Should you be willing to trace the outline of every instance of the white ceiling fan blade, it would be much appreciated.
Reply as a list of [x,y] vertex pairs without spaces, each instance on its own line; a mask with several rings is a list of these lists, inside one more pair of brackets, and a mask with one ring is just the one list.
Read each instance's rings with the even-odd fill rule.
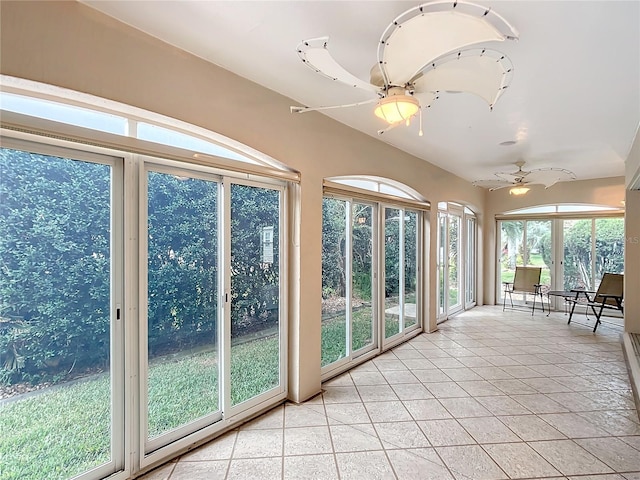
[[435,100],[439,99],[439,96],[437,92],[429,91],[422,91],[416,90],[413,96],[418,99],[422,108],[430,108]]
[[577,178],[575,174],[568,170],[560,168],[543,168],[539,169],[535,169],[530,171],[526,181],[531,184],[541,184],[548,188],[559,182],[575,180]]
[[335,81],[341,82],[353,87],[364,89],[377,93],[379,88],[358,78],[350,73],[334,60],[327,48],[329,37],[321,37],[313,39],[306,40],[300,43],[297,48],[298,54],[304,63],[317,72]]
[[503,188],[515,185],[513,184],[515,183],[504,180],[478,180],[471,183],[473,184],[471,185],[483,188],[487,188],[492,191]]
[[504,40],[517,38],[517,32],[500,16],[489,9],[472,3],[446,0],[433,2],[415,7],[398,16],[382,35],[378,50],[378,60],[382,68],[386,85],[404,85],[417,75],[423,68],[434,60],[453,51],[483,42]]
[[333,109],[353,107],[374,103],[378,101],[378,98],[374,98],[372,99],[363,101],[349,104],[336,105],[330,106],[309,107],[299,106],[290,106],[291,113],[304,113],[312,111],[317,111]]
[[511,80],[513,68],[511,63],[507,57],[496,51],[484,49],[471,49],[450,54],[429,64],[416,78],[413,82],[416,91],[422,92],[426,91],[435,92],[449,91],[456,92],[466,92],[474,94],[485,100],[492,108],[507,87]]

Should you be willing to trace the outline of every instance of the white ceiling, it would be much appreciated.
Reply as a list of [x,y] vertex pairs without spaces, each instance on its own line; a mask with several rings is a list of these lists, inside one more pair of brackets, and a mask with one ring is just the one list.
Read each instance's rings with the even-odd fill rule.
[[[326,111],[322,113],[471,181],[492,178],[492,172],[517,170],[513,164],[521,158],[527,161],[525,168],[566,167],[582,179],[624,175],[624,164],[640,121],[640,1],[491,1],[475,0],[503,16],[519,33],[520,40],[486,44],[508,55],[514,66],[513,82],[491,112],[485,102],[470,94],[443,94],[423,116],[424,136],[419,137],[417,123],[396,128],[378,138],[377,131],[386,125],[373,114],[374,104]],[[300,61],[295,49],[301,40],[329,35],[329,51],[342,66],[366,82],[375,60],[381,33],[400,14],[420,2],[390,1],[127,1],[81,0],[86,4],[154,36],[290,98],[299,105],[314,106],[352,103],[370,98],[371,93],[349,87],[317,74]],[[500,146],[501,141],[518,141],[513,146]]]

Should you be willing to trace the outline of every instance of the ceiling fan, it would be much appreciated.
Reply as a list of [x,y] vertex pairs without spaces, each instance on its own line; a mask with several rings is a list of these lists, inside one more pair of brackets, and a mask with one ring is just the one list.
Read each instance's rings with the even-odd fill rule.
[[517,32],[499,15],[488,8],[464,1],[438,0],[414,7],[399,15],[384,31],[378,44],[377,61],[371,71],[370,81],[366,82],[350,73],[334,60],[327,49],[329,37],[323,37],[302,41],[296,49],[302,61],[316,72],[343,84],[370,92],[372,99],[348,104],[315,107],[291,106],[291,112],[296,113],[358,106],[376,102],[375,115],[387,122],[388,128],[378,131],[379,135],[404,122],[408,125],[412,118],[426,108],[444,92],[456,93],[467,92],[481,96],[492,108],[510,83],[513,69],[510,61],[504,54],[487,48],[468,48],[481,43],[518,39]]
[[514,163],[519,169],[514,172],[495,172],[496,179],[482,180],[478,180],[471,183],[475,186],[486,188],[492,191],[507,187],[510,187],[510,194],[515,195],[525,195],[530,189],[527,185],[541,184],[548,188],[561,181],[568,181],[576,179],[576,175],[567,169],[551,167],[528,170],[521,169],[525,165],[525,161],[520,160]]

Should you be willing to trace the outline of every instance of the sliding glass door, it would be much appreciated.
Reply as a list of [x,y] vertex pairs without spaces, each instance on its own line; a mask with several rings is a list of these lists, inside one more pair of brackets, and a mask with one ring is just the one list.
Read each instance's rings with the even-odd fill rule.
[[437,252],[437,274],[438,296],[438,319],[446,319],[447,308],[448,284],[446,272],[448,271],[447,248],[448,243],[447,226],[448,225],[447,218],[448,216],[446,212],[438,211],[437,217],[438,221]]
[[420,253],[419,249],[420,241],[420,232],[419,228],[421,215],[418,211],[405,210],[404,219],[404,253],[403,302],[403,328],[407,329],[417,324],[420,277]]
[[384,208],[385,230],[384,255],[385,274],[384,291],[385,333],[384,338],[386,339],[395,335],[401,331],[402,306],[401,293],[403,289],[402,274],[400,267],[403,263],[401,246],[403,242],[401,234],[401,224],[403,220],[402,210],[393,208]]
[[146,203],[146,361],[144,365],[146,399],[141,412],[145,427],[144,453],[148,455],[206,427],[212,426],[227,416],[235,415],[284,392],[285,358],[284,354],[285,332],[281,325],[283,314],[282,275],[283,187],[253,182],[240,182],[200,167],[189,168],[164,161],[149,160],[145,165],[145,181],[141,193]]
[[219,256],[218,211],[220,184],[217,178],[194,172],[179,172],[153,165],[147,172],[147,403],[147,435],[150,441],[147,451],[181,437],[193,428],[192,424],[200,419],[199,426],[205,425],[220,417],[221,404],[219,382],[221,377],[219,299],[219,270],[221,263]]
[[[286,238],[286,182],[183,162],[78,145],[88,151],[66,148],[71,143],[57,139],[44,144],[3,137],[0,152],[0,477],[20,480],[127,478],[161,461],[286,398]],[[365,205],[357,224],[363,233],[363,248],[354,254],[354,271],[363,273],[356,296],[371,313],[371,286],[366,288],[366,271],[372,265],[371,245],[366,242],[367,224],[370,236],[374,208]],[[372,314],[358,338],[361,348],[374,342]]]
[[124,422],[122,271],[122,159],[4,139],[0,153],[0,378],[4,397],[0,411],[0,454],[2,458],[1,477],[27,480],[46,478],[103,478],[124,468],[123,426]]
[[279,390],[283,386],[282,369],[283,333],[280,320],[281,306],[281,220],[282,202],[280,190],[249,184],[230,183],[230,324],[230,406],[249,403],[267,392]]
[[[499,278],[500,282],[499,289],[499,301],[502,301],[503,289],[503,282],[509,282],[513,281],[516,266],[532,266],[541,268],[541,274],[540,283],[550,289],[554,288],[553,283],[555,276],[554,268],[555,262],[552,243],[553,224],[552,220],[521,220],[507,221],[500,221],[500,244]],[[525,293],[513,293],[512,298],[523,303],[529,299]]]
[[476,221],[472,211],[458,204],[449,202],[442,202],[439,206],[438,216],[437,261],[438,311],[438,320],[445,320],[448,316],[459,312],[464,308],[469,308],[475,304],[476,261]]
[[351,351],[355,354],[369,352],[375,343],[377,327],[373,300],[375,288],[374,263],[374,215],[377,209],[374,205],[355,200],[352,205],[350,262],[351,282],[350,305],[352,314],[351,331]]
[[449,314],[454,313],[462,309],[461,266],[462,268],[461,239],[461,224],[462,220],[461,215],[453,213],[449,213],[448,218],[448,257],[447,261],[448,297],[448,307],[447,309]]
[[356,200],[328,197],[324,197],[323,202],[322,306],[322,329],[321,364],[323,368],[331,365],[332,369],[343,359],[347,361],[371,350],[377,344],[374,299],[375,286],[374,269],[374,245],[375,205]]
[[[624,221],[622,217],[600,217],[596,218],[575,218],[516,220],[499,220],[500,239],[499,282],[512,281],[516,265],[538,266],[542,268],[541,277],[541,284],[552,290],[569,290],[577,288],[595,291],[604,273],[624,273]],[[497,300],[502,301],[502,283],[498,289]],[[525,302],[525,297],[521,294],[518,299]],[[560,299],[555,308],[561,308]]]
[[591,291],[596,291],[604,273],[624,273],[624,219],[619,217],[603,218],[571,219],[563,220],[563,267],[562,274],[564,289],[579,288],[584,288]]
[[417,324],[419,268],[419,253],[417,248],[419,244],[419,232],[418,227],[421,216],[419,212],[401,208],[384,207],[384,214],[385,227],[384,248],[385,281],[384,286],[384,322],[385,340],[399,335]]

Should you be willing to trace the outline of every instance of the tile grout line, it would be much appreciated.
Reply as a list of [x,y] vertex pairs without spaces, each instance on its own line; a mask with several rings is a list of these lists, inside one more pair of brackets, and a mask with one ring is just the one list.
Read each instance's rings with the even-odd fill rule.
[[238,429],[234,429],[235,434],[233,444],[231,450],[230,456],[225,473],[224,478],[226,480],[227,480],[231,468],[231,464],[234,458],[234,454],[236,445],[237,443],[240,430]]
[[337,480],[341,480],[341,474],[340,469],[338,465],[338,460],[333,439],[333,435],[331,430],[331,426],[328,421],[329,417],[327,410],[323,391],[322,396],[322,401],[323,409],[325,413],[325,416],[327,420],[327,426],[332,452],[332,457],[334,462],[334,466],[337,474]]

